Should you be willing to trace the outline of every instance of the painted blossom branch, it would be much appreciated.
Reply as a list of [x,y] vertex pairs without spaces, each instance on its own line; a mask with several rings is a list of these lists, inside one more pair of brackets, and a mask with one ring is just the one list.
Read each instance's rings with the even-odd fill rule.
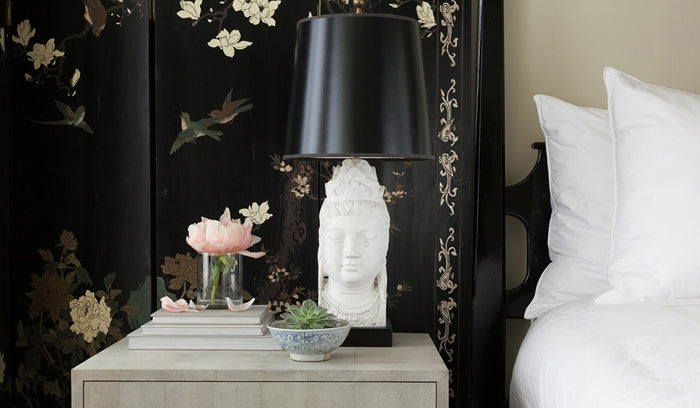
[[294,167],[281,160],[279,155],[269,155],[272,161],[271,163],[274,169],[279,171],[285,174],[288,183],[292,184],[290,191],[298,198],[308,197],[313,200],[319,200],[316,196],[311,193],[310,185],[311,177],[315,174],[324,179],[329,180],[333,170],[329,170],[330,165],[328,161],[322,162],[322,167],[326,170],[325,173],[319,173],[310,164],[299,163]]
[[401,184],[400,180],[405,174],[406,170],[412,166],[413,162],[411,161],[404,161],[403,163],[404,167],[402,171],[391,171],[395,179],[393,184],[386,188],[384,194],[383,198],[387,205],[394,205],[400,200],[407,197],[411,197],[413,195],[409,192],[405,191],[403,184]]
[[133,14],[132,9],[137,10],[139,17],[140,18],[144,16],[143,5],[144,7],[143,1],[137,1],[135,2],[128,2],[130,3],[119,2],[118,1],[116,5],[106,9],[107,15],[116,17],[117,21],[114,23],[118,26],[121,26],[125,18],[130,15]]
[[413,286],[408,282],[404,280],[401,284],[397,284],[395,293],[387,295],[387,307],[391,309],[396,309],[398,305],[398,298],[402,297],[405,294],[413,291]]
[[[55,83],[57,88],[62,91],[68,91],[70,95],[71,85],[66,84],[60,79],[63,72],[63,64],[65,60],[65,56],[60,56],[55,59],[55,63],[43,67],[36,76],[31,77],[33,83],[38,84],[42,84],[46,81],[53,80]],[[83,31],[69,35],[60,41],[56,49],[61,52],[65,53],[66,44],[71,41],[85,37],[90,31],[90,24],[85,24]]]
[[326,180],[330,180],[332,178],[333,170],[329,161],[321,161],[321,166],[324,170],[324,172],[319,174],[320,177]]
[[[65,51],[69,42],[84,38],[90,33],[92,26],[91,22],[87,21],[81,31],[66,36],[59,42],[55,49],[64,55],[58,56],[53,59],[52,63],[42,66],[37,74],[33,75],[25,74],[26,79],[35,84],[41,85],[47,81],[51,81],[55,82],[57,89],[68,92],[69,96],[73,96],[76,92],[69,92],[74,88],[76,80],[72,79],[65,83],[61,78],[63,74],[63,63],[65,62]],[[106,14],[117,18],[116,25],[120,27],[127,16],[132,14],[132,8],[138,11],[138,15],[143,16],[143,1],[136,1],[134,2],[116,2],[116,5],[110,7],[105,10]],[[26,50],[27,45],[18,44],[14,49],[20,49],[16,56],[25,55],[28,53]]]
[[[40,344],[40,349],[46,360],[48,360],[49,365],[55,365],[55,360],[53,356],[49,351],[46,345],[45,341],[44,336],[39,336]],[[32,325],[36,333],[44,333],[45,331],[43,323],[45,319],[50,317],[45,316],[45,310],[41,310],[38,321],[38,328],[36,327],[37,323],[37,320],[32,320]],[[64,260],[67,254],[67,250],[65,246],[62,246],[61,254],[58,260],[58,265],[65,265]],[[68,267],[62,268],[58,267],[61,277],[65,279],[65,272],[72,269]]]
[[113,288],[115,272],[104,277],[106,290],[97,292],[98,297],[104,297],[99,302],[88,288],[77,300],[75,294],[81,284],[94,286],[89,274],[75,255],[79,243],[72,233],[64,230],[60,235],[60,242],[54,247],[59,249],[39,249],[39,254],[44,262],[43,274],[34,273],[31,277],[32,289],[26,294],[31,300],[28,310],[31,324],[25,327],[21,319],[17,326],[17,347],[27,349],[24,361],[20,363],[14,382],[18,394],[27,402],[27,406],[40,406],[52,398],[51,406],[63,407],[70,403],[70,376],[64,375],[79,362],[124,337],[120,328],[124,322],[115,318],[115,310],[129,316],[139,312],[133,305],[129,311],[124,304],[120,309],[115,298],[123,291]]
[[435,21],[435,14],[436,4],[435,0],[430,3],[424,0],[401,0],[390,4],[393,7],[397,8],[409,3],[414,3],[418,4],[415,8],[416,12],[416,17],[420,25],[421,40],[422,39],[429,37],[437,30],[437,25]]
[[196,20],[192,22],[192,27],[195,27],[200,21],[205,20],[210,23],[214,21],[218,21],[218,32],[222,31],[223,27],[223,23],[226,18],[228,14],[229,9],[232,9],[232,1],[228,1],[223,4],[223,9],[215,11],[210,7],[210,12],[202,15]]
[[[46,360],[47,358],[49,365],[53,365],[55,360],[51,354],[48,350],[43,336],[39,336],[40,344],[40,349]],[[39,316],[38,323],[38,329],[37,326],[37,322],[32,320],[32,325],[35,331],[39,333],[43,333],[44,331],[43,322],[45,318],[44,315],[44,311],[42,311]]]

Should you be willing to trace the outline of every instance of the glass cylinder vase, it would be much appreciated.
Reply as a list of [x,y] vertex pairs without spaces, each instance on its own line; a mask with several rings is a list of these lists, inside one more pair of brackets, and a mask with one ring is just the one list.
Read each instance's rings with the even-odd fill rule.
[[242,276],[242,255],[233,253],[225,254],[216,254],[204,253],[200,255],[200,262],[198,262],[198,268],[197,305],[208,305],[209,308],[218,309],[223,309],[227,308],[226,297],[230,298],[234,304],[243,304]]

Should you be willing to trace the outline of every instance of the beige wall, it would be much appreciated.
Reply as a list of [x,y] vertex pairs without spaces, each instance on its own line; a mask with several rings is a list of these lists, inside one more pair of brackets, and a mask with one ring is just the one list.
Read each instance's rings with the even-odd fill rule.
[[[543,141],[532,96],[538,93],[548,94],[578,105],[606,108],[606,95],[602,77],[602,67],[609,65],[626,72],[644,81],[700,94],[700,0],[504,0],[505,10],[505,161],[506,184],[513,184],[526,176],[534,162],[536,156],[530,148],[532,142]],[[507,243],[506,271],[509,288],[517,285],[524,271],[524,234],[515,221],[508,219],[506,223]],[[527,328],[527,323],[522,321],[508,322],[507,361],[508,378],[518,346]]]

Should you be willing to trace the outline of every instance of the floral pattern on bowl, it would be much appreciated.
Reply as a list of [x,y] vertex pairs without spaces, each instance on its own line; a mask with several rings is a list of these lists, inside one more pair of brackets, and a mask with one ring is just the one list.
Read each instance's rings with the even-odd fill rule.
[[282,320],[273,322],[268,325],[269,330],[273,338],[281,348],[288,351],[292,360],[297,361],[311,362],[328,360],[332,351],[341,346],[349,333],[350,329],[350,322],[346,320],[338,319],[336,327],[319,329],[294,329],[286,328],[286,323]]

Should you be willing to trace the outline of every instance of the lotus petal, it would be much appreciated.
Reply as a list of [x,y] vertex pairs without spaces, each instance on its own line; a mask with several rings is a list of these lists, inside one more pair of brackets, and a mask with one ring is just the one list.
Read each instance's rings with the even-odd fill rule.
[[205,310],[210,305],[199,305],[195,304],[192,300],[190,300],[187,311],[192,312],[197,312],[201,310]]
[[265,255],[265,252],[250,252],[246,250],[242,251],[237,252],[241,255],[257,259]]
[[235,305],[232,300],[228,297],[226,297],[226,301],[228,306],[228,309],[233,312],[239,312],[247,310],[252,306],[256,298],[252,298],[251,300],[240,305]]
[[161,298],[161,304],[162,308],[168,312],[173,313],[177,313],[187,311],[187,302],[183,299],[179,299],[178,301],[174,301],[168,297],[165,296]]

